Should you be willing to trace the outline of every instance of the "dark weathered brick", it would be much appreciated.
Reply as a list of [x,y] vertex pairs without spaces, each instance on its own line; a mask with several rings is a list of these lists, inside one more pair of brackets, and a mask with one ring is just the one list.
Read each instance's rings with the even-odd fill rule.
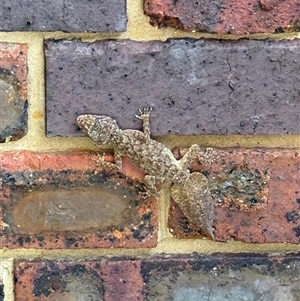
[[15,291],[16,300],[20,301],[61,300],[103,300],[105,291],[100,273],[99,264],[98,262],[58,262],[46,261],[44,262],[21,262],[16,264],[15,271],[16,282]]
[[103,300],[107,301],[124,300],[144,301],[149,300],[204,300],[208,299],[225,300],[270,301],[277,300],[277,301],[296,300],[300,298],[299,283],[299,254],[280,257],[250,254],[217,254],[209,256],[201,256],[194,254],[182,256],[155,257],[148,259],[138,260],[123,258],[106,259],[79,261],[20,261],[15,263],[15,275],[16,285],[15,290],[16,300],[20,301],[61,300]]
[[96,0],[82,1],[78,0],[50,1],[42,1],[34,0],[28,1],[6,0],[1,0],[0,23],[0,30],[5,31],[54,31],[77,32],[83,32],[87,31],[96,32],[100,31],[105,32],[122,32],[126,30],[126,0]]
[[222,0],[215,1],[203,0],[199,1],[169,0],[144,0],[144,8],[145,12],[150,18],[150,24],[160,27],[164,27],[169,26],[190,31],[197,31],[215,33],[247,34],[250,33],[277,33],[295,31],[299,31],[300,27],[300,3],[296,0],[288,0],[284,1],[276,0],[245,0],[241,1],[231,0]]
[[101,259],[96,261],[55,261],[51,261],[17,262],[15,268],[16,286],[15,290],[16,294],[16,300],[20,301],[59,300],[103,300],[107,301],[126,300],[143,301],[142,297],[143,281],[140,272],[140,261],[126,259],[104,260]]
[[[219,157],[211,166],[202,166],[196,165],[192,166],[192,171],[201,171],[207,176],[210,184],[210,190],[215,203],[214,234],[217,241],[227,241],[236,240],[251,243],[272,243],[276,242],[287,243],[300,243],[300,225],[299,154],[299,150],[241,149],[224,149],[216,151]],[[169,227],[173,235],[179,238],[200,237],[199,229],[189,223],[176,204],[172,202],[170,207],[169,218]]]
[[[20,152],[16,153],[7,153],[0,155],[1,166],[0,175],[2,182],[0,196],[2,201],[0,205],[2,211],[3,231],[1,241],[4,247],[13,248],[85,248],[108,247],[152,247],[156,245],[157,233],[157,204],[155,199],[145,197],[145,186],[137,180],[127,177],[121,173],[109,172],[97,167],[95,161],[98,157],[94,154],[82,153],[73,153],[60,155],[42,154],[27,152]],[[124,161],[125,172],[130,174],[130,165]]]
[[27,46],[23,44],[7,44],[1,43],[0,46],[0,119],[0,143],[17,140],[24,136],[27,132]]
[[300,287],[299,273],[300,267],[299,254],[293,256],[279,257],[270,257],[261,255],[245,254],[238,255],[222,254],[214,256],[201,256],[197,255],[180,257],[178,256],[167,258],[154,258],[150,260],[143,260],[141,267],[142,275],[145,283],[144,292],[144,300],[153,300],[157,301],[170,300],[223,300],[238,301],[242,300],[253,301],[274,301],[299,300],[300,296],[299,285]]
[[134,115],[139,107],[148,106],[154,107],[151,120],[152,133],[156,135],[177,134],[285,134],[299,133],[300,58],[299,54],[300,40],[272,41],[260,41],[250,40],[228,41],[181,39],[164,42],[137,42],[128,40],[116,41],[101,41],[90,44],[77,41],[58,41],[48,40],[45,45],[46,57],[46,90],[47,136],[83,135],[75,125],[76,116],[84,113],[105,114],[115,118],[122,128],[141,128],[141,121],[136,119]]

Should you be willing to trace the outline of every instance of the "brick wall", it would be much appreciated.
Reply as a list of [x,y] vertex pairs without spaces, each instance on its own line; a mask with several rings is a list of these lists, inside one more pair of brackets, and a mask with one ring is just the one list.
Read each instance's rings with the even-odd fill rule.
[[[243,300],[300,300],[300,176],[299,172],[300,112],[300,6],[297,0],[203,1],[164,0],[54,1],[48,3],[4,0],[0,9],[0,199],[0,301],[75,300]],[[204,174],[208,184],[208,193],[214,204],[214,241],[200,228],[187,219],[178,205],[171,197],[169,185],[159,185],[159,197],[147,196],[148,189],[144,184],[144,171],[137,168],[124,156],[122,171],[109,170],[96,162],[104,155],[107,162],[114,162],[112,149],[97,146],[76,126],[76,116],[87,113],[109,115],[124,129],[142,129],[141,120],[134,117],[139,108],[152,106],[151,130],[154,137],[172,150],[174,157],[179,160],[192,144],[214,148],[215,161],[208,165],[193,162],[189,168],[192,172]]]

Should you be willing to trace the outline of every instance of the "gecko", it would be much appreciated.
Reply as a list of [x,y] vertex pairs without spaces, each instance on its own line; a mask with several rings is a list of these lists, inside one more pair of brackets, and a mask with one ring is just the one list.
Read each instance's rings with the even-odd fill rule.
[[116,120],[108,116],[102,115],[79,115],[77,118],[77,123],[80,129],[93,141],[98,145],[100,145],[113,148],[115,163],[108,162],[104,162],[106,167],[122,170],[122,156],[126,157],[137,167],[144,171],[145,175],[144,182],[150,193],[156,195],[157,191],[156,184],[165,184],[171,186],[171,196],[181,209],[183,213],[189,221],[201,229],[201,231],[213,239],[214,237],[212,224],[214,216],[214,203],[210,194],[208,180],[201,172],[190,172],[189,167],[192,161],[198,159],[200,163],[207,165],[212,163],[214,157],[212,148],[207,148],[204,152],[198,144],[193,144],[186,153],[180,160],[176,160],[171,150],[161,143],[155,140],[150,138],[150,115],[152,108],[148,108],[140,109],[136,117],[142,120],[142,131],[129,129],[122,130],[117,124]]

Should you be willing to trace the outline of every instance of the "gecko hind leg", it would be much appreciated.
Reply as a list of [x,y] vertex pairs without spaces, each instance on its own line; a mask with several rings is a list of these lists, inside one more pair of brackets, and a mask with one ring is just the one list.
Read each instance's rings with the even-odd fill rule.
[[198,159],[201,164],[207,165],[212,164],[216,157],[212,148],[206,148],[204,152],[199,145],[195,144],[188,149],[188,150],[185,155],[181,158],[179,162],[183,169],[185,169],[189,167],[192,162],[196,159]]
[[158,194],[156,186],[155,187],[156,180],[155,176],[147,175],[146,175],[144,179],[144,182],[147,189],[149,193],[149,195],[157,197]]
[[114,159],[115,163],[110,162],[105,160],[105,155],[107,154],[103,153],[101,155],[98,153],[97,152],[98,158],[96,161],[96,165],[97,167],[101,167],[105,169],[110,170],[121,171],[122,167],[122,160],[120,155],[116,152],[114,154]]

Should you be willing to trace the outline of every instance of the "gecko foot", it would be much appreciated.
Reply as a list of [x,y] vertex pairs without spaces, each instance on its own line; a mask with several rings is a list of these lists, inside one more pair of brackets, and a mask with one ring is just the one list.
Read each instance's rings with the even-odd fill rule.
[[136,116],[135,117],[142,120],[150,116],[151,110],[152,112],[152,107],[146,107],[141,109],[139,109],[139,113],[134,115]]
[[198,158],[201,163],[205,165],[209,165],[216,161],[216,160],[218,157],[218,156],[214,150],[213,148],[209,147],[204,150],[206,151],[200,154],[199,154]]

